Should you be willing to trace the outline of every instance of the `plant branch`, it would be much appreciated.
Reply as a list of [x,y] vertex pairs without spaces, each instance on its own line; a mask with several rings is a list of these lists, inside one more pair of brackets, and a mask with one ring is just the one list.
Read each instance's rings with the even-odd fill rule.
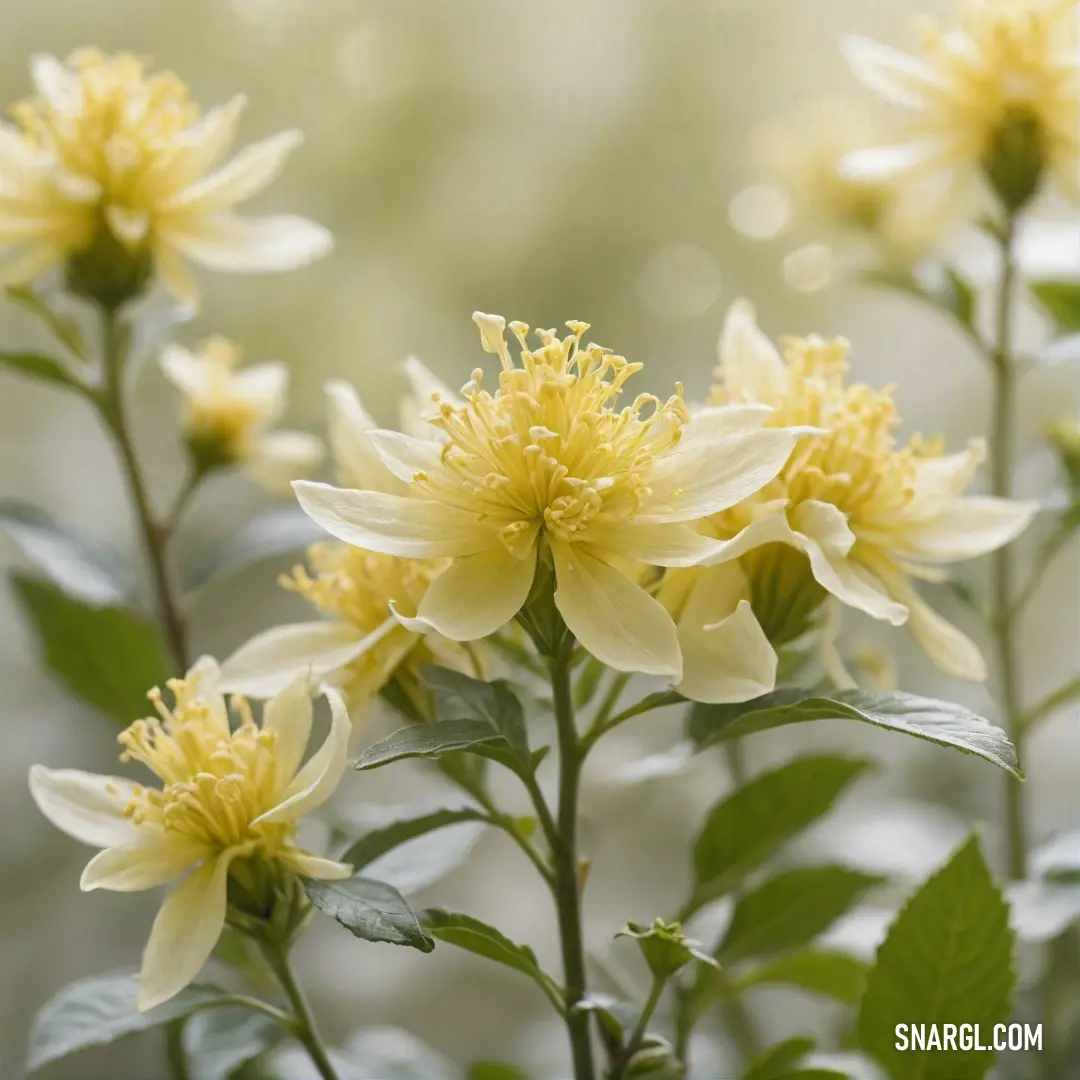
[[1050,693],[1032,708],[1025,713],[1022,719],[1022,730],[1026,732],[1058,708],[1075,701],[1080,700],[1080,676],[1075,676]]
[[640,701],[612,716],[606,716],[601,712],[581,740],[582,752],[587,754],[601,737],[632,718],[663,707],[681,702],[685,700],[675,691],[658,691],[648,695]]
[[641,1047],[647,1031],[649,1023],[658,1005],[670,977],[654,977],[652,986],[637,1023],[618,1060],[610,1071],[609,1080],[623,1080],[626,1074],[626,1070],[635,1055]]

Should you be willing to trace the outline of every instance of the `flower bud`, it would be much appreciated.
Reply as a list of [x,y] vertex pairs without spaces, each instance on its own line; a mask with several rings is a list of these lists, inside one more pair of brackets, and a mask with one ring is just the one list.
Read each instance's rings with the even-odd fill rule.
[[115,311],[125,303],[138,297],[149,287],[153,274],[152,258],[146,246],[132,248],[121,242],[104,224],[96,232],[89,246],[70,255],[65,265],[65,279],[68,289],[76,295],[89,300],[108,311]]
[[1024,207],[1037,192],[1042,181],[1047,157],[1047,139],[1039,118],[1030,108],[1010,107],[997,127],[990,134],[982,162],[983,171],[993,189],[1008,212],[1015,213]]

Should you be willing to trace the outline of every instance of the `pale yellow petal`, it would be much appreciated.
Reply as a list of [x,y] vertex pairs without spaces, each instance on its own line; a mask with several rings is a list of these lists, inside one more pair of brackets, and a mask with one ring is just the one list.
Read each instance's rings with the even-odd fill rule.
[[305,266],[326,255],[333,247],[333,236],[322,226],[302,218],[287,215],[244,219],[226,213],[207,218],[176,217],[161,220],[161,239],[181,254],[199,264],[222,271],[240,273],[269,273],[285,271]]
[[377,425],[365,409],[355,389],[341,380],[331,380],[326,383],[328,441],[338,470],[338,478],[345,486],[402,494],[407,489],[386,467],[370,442],[368,435]]
[[290,684],[265,703],[262,724],[264,730],[274,734],[273,754],[278,766],[278,774],[283,788],[291,781],[301,764],[310,738],[313,720],[313,705],[311,695],[313,687],[313,677],[306,673],[293,679]]
[[789,525],[784,506],[779,506],[775,510],[764,515],[744,528],[733,538],[723,543],[709,560],[710,563],[719,563],[736,559],[756,548],[771,543],[784,543],[794,547],[800,547],[800,541]]
[[841,41],[843,54],[854,74],[866,85],[887,100],[897,105],[913,108],[921,108],[935,95],[947,88],[940,77],[931,66],[913,56],[859,35],[848,35]]
[[135,843],[105,849],[93,858],[85,868],[80,880],[80,887],[84,892],[99,889],[122,892],[142,891],[162,885],[180,876],[206,855],[205,849],[176,834],[168,834],[148,823],[138,827],[139,838]]
[[682,567],[698,565],[716,557],[724,548],[724,543],[698,533],[688,526],[673,523],[667,524],[640,522],[630,520],[602,525],[591,532],[590,541],[592,546],[629,560],[655,566]]
[[398,432],[385,430],[375,430],[368,433],[369,440],[385,467],[398,479],[407,483],[412,482],[418,473],[438,472],[442,468],[440,444],[434,440],[418,438]]
[[957,453],[924,458],[916,464],[913,498],[907,509],[907,514],[914,519],[930,518],[943,510],[967,489],[986,456],[986,444],[984,439],[972,439],[965,450]]
[[75,839],[92,846],[107,847],[132,843],[138,838],[137,826],[124,815],[125,808],[134,801],[136,784],[127,779],[94,774],[71,769],[53,770],[41,765],[33,765],[29,773],[30,791],[39,809],[51,823]]
[[833,504],[816,500],[806,500],[795,507],[791,515],[791,523],[795,531],[813,540],[830,559],[843,559],[848,555],[854,545],[856,538],[849,525],[846,515]]
[[785,394],[789,377],[787,367],[773,342],[758,328],[755,307],[749,300],[739,298],[731,305],[726,315],[718,346],[720,370],[725,388],[735,397],[749,401],[768,402],[775,400]]
[[555,563],[557,582],[555,602],[569,629],[583,646],[597,659],[616,670],[679,677],[683,670],[675,625],[661,604],[640,587],[581,545],[555,542],[551,546]]
[[903,531],[900,538],[905,552],[913,558],[930,562],[948,562],[976,557],[997,549],[1011,542],[1027,527],[1038,508],[1038,504],[985,496],[974,496],[956,500],[931,519]]
[[324,447],[321,439],[308,432],[279,430],[266,433],[258,439],[251,454],[244,462],[244,472],[259,485],[268,491],[281,494],[289,492],[291,483],[314,470],[324,456]]
[[874,618],[887,621],[894,625],[901,625],[908,617],[908,609],[892,597],[877,575],[853,559],[829,555],[815,541],[803,536],[801,546],[808,556],[814,577],[827,591],[845,604],[862,611]]
[[279,857],[279,861],[287,865],[302,877],[318,880],[342,880],[353,876],[353,867],[347,864],[316,856],[300,850],[285,850]]
[[223,929],[227,906],[226,890],[229,867],[234,854],[227,852],[208,860],[194,872],[166,899],[155,920],[143,956],[138,999],[138,1010],[146,1011],[172,998],[196,977],[213,950]]

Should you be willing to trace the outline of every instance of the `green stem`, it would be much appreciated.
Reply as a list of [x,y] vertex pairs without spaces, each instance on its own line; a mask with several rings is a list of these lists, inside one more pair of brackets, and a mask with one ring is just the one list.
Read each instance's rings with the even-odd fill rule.
[[619,1059],[610,1072],[609,1080],[623,1080],[627,1067],[641,1046],[648,1029],[648,1025],[658,1005],[668,981],[668,977],[654,977],[650,993],[644,1005],[639,1019]]
[[302,989],[295,976],[286,950],[282,946],[265,942],[259,942],[266,958],[282,988],[293,1012],[291,1027],[293,1034],[304,1047],[323,1080],[338,1080],[338,1076],[317,1028],[312,1012]]
[[[600,738],[622,724],[635,717],[660,708],[685,701],[676,691],[658,691],[648,695],[640,701],[612,716],[601,711],[582,739],[583,753],[588,753]],[[619,687],[620,691],[625,684]]]
[[[1012,497],[1014,463],[1016,371],[1012,354],[1012,297],[1016,270],[1014,252],[1015,216],[1010,213],[1000,236],[1002,269],[997,298],[995,346],[989,356],[994,374],[994,390],[990,456],[993,495],[1004,498]],[[991,573],[991,622],[998,659],[1000,694],[1006,730],[1020,755],[1023,729],[1015,638],[1013,564],[1011,551],[1006,545],[993,553]],[[1026,841],[1024,817],[1024,788],[1011,777],[1006,777],[1006,823],[1008,872],[1013,879],[1023,879],[1026,867]]]
[[170,1080],[189,1080],[190,1074],[187,1064],[187,1059],[183,1038],[185,1023],[185,1018],[169,1023],[164,1029],[166,1059],[169,1072]]
[[1022,728],[1025,732],[1058,708],[1080,698],[1080,676],[1075,676],[1050,693],[1024,715]]
[[186,626],[179,600],[174,592],[165,552],[167,532],[155,519],[150,502],[145,478],[134,447],[127,412],[123,382],[125,351],[122,324],[113,310],[104,310],[102,314],[104,335],[104,382],[97,400],[99,411],[116,444],[127,485],[132,497],[143,542],[150,565],[162,625],[168,647],[176,664],[183,671],[187,666]]
[[577,849],[578,797],[584,752],[576,728],[572,698],[570,648],[562,647],[549,661],[560,761],[559,792],[555,842],[552,851],[553,889],[558,917],[567,1008],[566,1021],[570,1041],[575,1080],[595,1080],[589,1015],[573,1008],[585,995],[586,981],[580,898],[581,894]]

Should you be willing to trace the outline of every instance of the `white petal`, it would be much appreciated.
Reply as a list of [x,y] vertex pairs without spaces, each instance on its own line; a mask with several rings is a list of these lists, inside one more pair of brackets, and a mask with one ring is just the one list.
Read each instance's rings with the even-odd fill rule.
[[679,444],[679,450],[698,440],[710,442],[717,438],[748,430],[758,429],[764,426],[775,411],[774,407],[758,403],[742,404],[702,408],[694,412],[690,423],[683,428]]
[[110,230],[117,239],[132,248],[139,244],[148,234],[151,223],[150,214],[144,210],[136,210],[109,204],[105,209],[105,217]]
[[410,356],[404,361],[403,369],[410,386],[411,391],[422,411],[426,415],[431,415],[438,410],[434,401],[436,397],[442,402],[446,402],[456,406],[462,404],[461,397],[436,376],[416,357]]
[[816,500],[807,500],[797,505],[790,516],[794,530],[812,539],[827,556],[834,559],[844,559],[852,549],[856,539],[848,524],[846,515],[833,504]]
[[215,858],[209,859],[193,873],[166,899],[155,920],[143,956],[138,1002],[139,1011],[146,1011],[172,998],[196,977],[213,950],[223,929],[226,913],[226,885],[232,853],[226,852]]
[[222,214],[205,219],[184,217],[163,220],[161,226],[163,239],[182,254],[201,265],[227,272],[248,273],[279,272],[305,266],[326,255],[333,248],[333,238],[327,229],[313,222],[294,216],[277,216],[246,219]]
[[925,62],[900,51],[858,35],[848,35],[842,41],[842,51],[853,73],[868,87],[895,104],[911,108],[922,108],[934,93],[941,90],[944,84],[940,76]]
[[966,450],[956,453],[925,458],[916,465],[914,488],[914,496],[906,511],[906,515],[918,518],[930,517],[942,511],[954,499],[962,495],[974,478],[977,470],[986,458],[986,440],[977,438],[970,440]]
[[712,703],[742,702],[769,692],[775,687],[777,656],[745,597],[745,579],[737,564],[727,563],[703,571],[677,624],[684,665],[683,678],[678,687],[679,692],[693,700]]
[[265,704],[262,722],[263,729],[274,734],[273,756],[277,764],[281,785],[283,790],[293,778],[298,770],[305,754],[311,733],[313,718],[312,688],[314,680],[309,672],[297,677]]
[[472,555],[489,549],[499,542],[496,527],[475,515],[430,499],[405,497],[378,492],[341,489],[319,483],[298,480],[292,486],[305,513],[330,534],[356,547],[409,558],[450,557]]
[[912,588],[905,596],[909,612],[909,625],[918,643],[934,665],[947,674],[967,681],[982,682],[987,678],[986,664],[978,646],[960,630],[927,605]]
[[378,630],[366,637],[353,625],[343,622],[311,622],[279,626],[260,633],[244,644],[222,664],[220,687],[225,691],[245,694],[255,698],[269,698],[281,692],[299,676],[306,675],[319,679],[348,665],[395,627],[394,619],[388,617]]
[[295,820],[322,805],[334,792],[346,767],[349,741],[352,728],[345,702],[339,691],[328,687],[324,691],[331,708],[331,729],[324,742],[294,777],[283,793],[281,801],[269,811],[256,818],[253,824]]
[[212,384],[211,379],[212,369],[210,364],[179,345],[169,343],[162,350],[159,362],[163,375],[188,399],[198,400],[207,397]]
[[441,469],[441,448],[439,443],[433,440],[424,440],[390,430],[374,430],[368,433],[369,440],[385,466],[394,476],[406,483],[412,482],[418,473],[428,473]]
[[640,587],[579,544],[556,543],[551,545],[555,563],[557,582],[555,602],[569,629],[583,646],[597,659],[616,670],[679,677],[683,670],[675,625],[661,604]]
[[622,521],[599,526],[590,536],[592,546],[607,551],[616,556],[649,565],[669,567],[682,567],[698,565],[716,556],[725,547],[724,543],[705,536],[684,525]]
[[787,367],[773,342],[758,328],[754,305],[746,299],[737,299],[728,310],[720,336],[718,349],[723,385],[734,397],[751,401],[769,402],[784,394],[788,386],[789,376]]
[[233,142],[239,119],[246,105],[246,95],[238,94],[224,105],[212,109],[199,121],[185,132],[174,158],[163,166],[177,189],[186,188],[212,167]]
[[96,847],[109,847],[134,842],[138,836],[138,827],[124,815],[124,810],[135,798],[135,784],[130,780],[68,769],[54,770],[35,764],[29,771],[30,791],[39,809],[52,824],[80,842]]
[[841,178],[868,183],[886,182],[904,177],[918,170],[929,167],[947,156],[950,144],[937,140],[924,139],[888,146],[870,148],[854,151],[844,156],[839,163],[838,172]]
[[784,543],[801,549],[800,541],[791,528],[787,519],[785,506],[779,505],[774,512],[766,514],[743,529],[732,539],[725,541],[709,561],[714,564],[737,559],[749,551],[761,546],[772,543]]
[[1009,543],[1025,529],[1038,509],[1038,504],[985,496],[974,496],[956,500],[931,519],[900,534],[905,548],[915,558],[935,562],[947,562],[975,557],[997,549]]
[[355,389],[343,380],[331,380],[326,383],[328,438],[341,482],[348,486],[397,494],[403,494],[406,488],[388,470],[367,436],[377,425],[364,407]]
[[353,876],[353,867],[347,864],[320,857],[298,850],[285,850],[278,859],[303,877],[318,880],[342,880]]
[[80,882],[81,891],[92,891],[99,888],[119,892],[143,891],[162,885],[180,876],[205,855],[205,849],[174,835],[168,835],[162,830],[145,824],[139,827],[140,839],[135,843],[105,849],[93,858],[84,870]]
[[193,312],[198,309],[199,291],[180,253],[162,236],[158,234],[154,243],[154,258],[156,267],[167,290],[178,303],[180,309]]
[[836,687],[842,690],[857,689],[858,685],[844,663],[838,647],[838,641],[842,624],[842,608],[840,602],[831,596],[824,605],[825,615],[822,627],[819,652],[826,674]]
[[22,284],[36,278],[62,259],[65,255],[63,249],[54,242],[41,242],[21,249],[12,257],[0,263],[0,285],[9,285]]
[[419,606],[415,621],[398,615],[402,624],[412,629],[429,628],[454,641],[473,641],[486,637],[500,629],[514,618],[525,603],[535,575],[536,552],[534,547],[523,560],[514,556],[501,543],[489,550],[469,557],[457,559],[430,584]]
[[[231,391],[258,412],[260,420],[268,425],[277,421],[285,410],[288,401],[289,369],[282,361],[270,361],[252,365],[229,374],[229,386]],[[220,365],[214,364],[215,368],[220,372]]]
[[252,454],[244,461],[244,471],[256,482],[266,490],[277,493],[288,492],[293,481],[312,471],[324,457],[324,448],[321,438],[306,432],[281,430],[267,433],[259,438]]
[[246,147],[227,164],[216,172],[191,185],[172,198],[165,201],[160,208],[166,214],[176,211],[188,213],[213,213],[241,203],[261,191],[279,175],[290,152],[302,142],[302,134],[295,130],[282,133]]
[[862,611],[874,618],[887,621],[894,625],[901,625],[907,618],[907,608],[893,599],[879,579],[871,572],[853,560],[829,555],[814,541],[807,537],[801,537],[801,546],[808,556],[815,579],[830,593],[845,604]]
[[53,109],[62,112],[70,110],[78,91],[79,85],[77,75],[52,54],[36,53],[30,56],[29,61],[30,74],[36,90],[42,95]]
[[742,431],[708,444],[696,441],[683,452],[677,450],[656,463],[648,479],[653,492],[642,507],[637,520],[659,522],[682,522],[700,519],[728,508],[753,494],[774,478],[785,465],[798,439],[804,434],[817,433],[819,429],[794,427]]

